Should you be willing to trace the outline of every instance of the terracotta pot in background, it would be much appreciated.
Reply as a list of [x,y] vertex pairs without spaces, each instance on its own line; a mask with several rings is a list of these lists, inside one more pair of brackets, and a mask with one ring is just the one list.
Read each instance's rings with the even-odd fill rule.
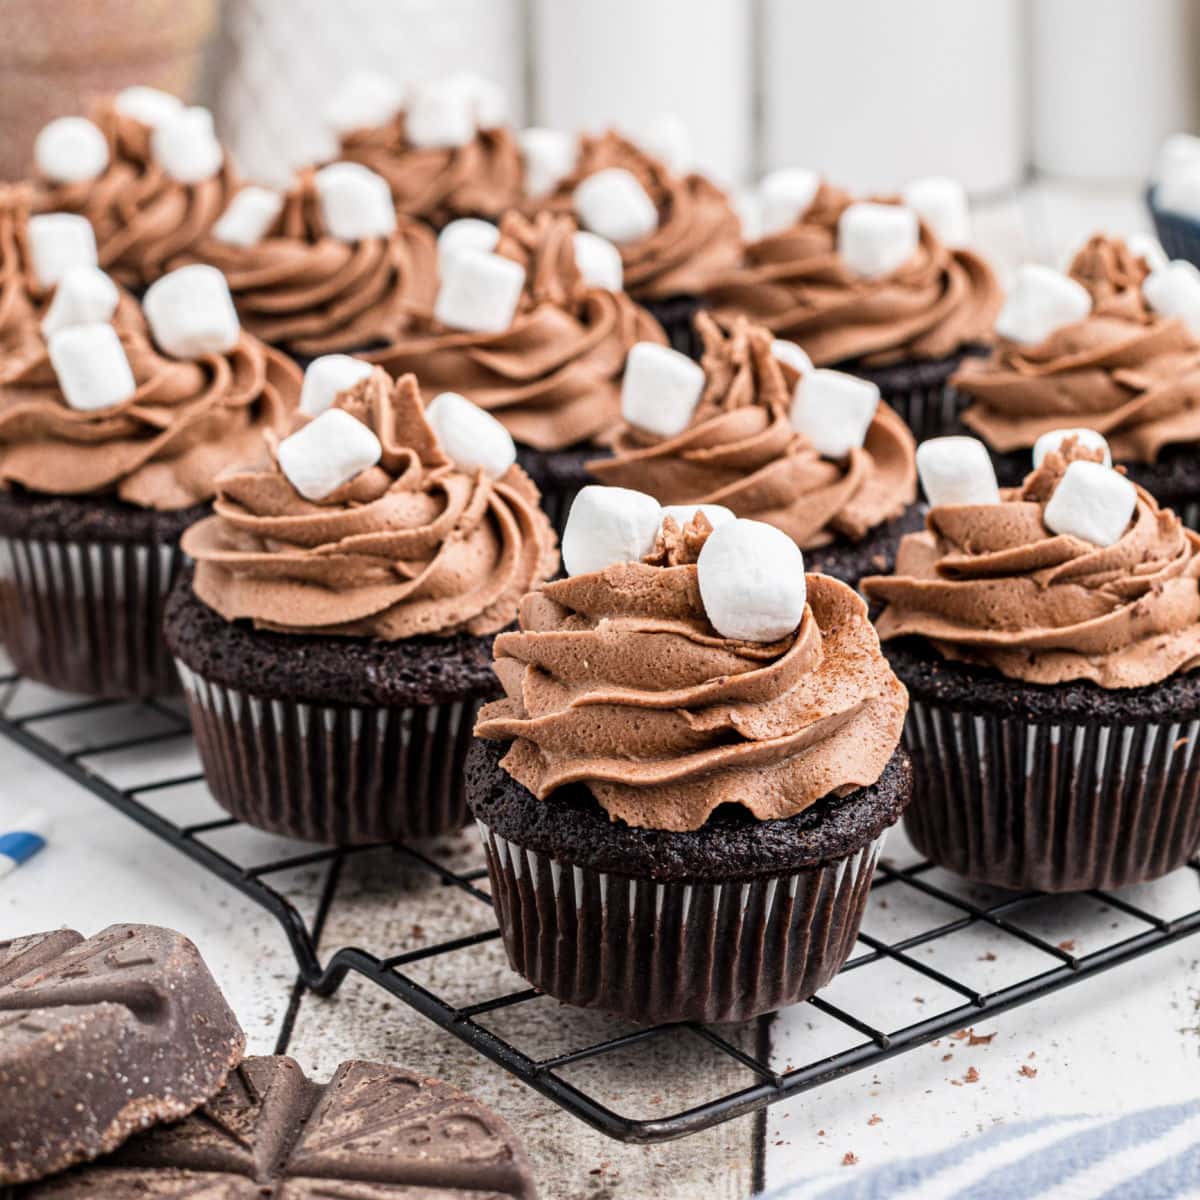
[[189,98],[201,77],[204,47],[216,19],[217,0],[0,0],[0,178],[18,178],[28,173],[35,134],[53,116],[86,112],[92,100],[130,84],[145,83]]

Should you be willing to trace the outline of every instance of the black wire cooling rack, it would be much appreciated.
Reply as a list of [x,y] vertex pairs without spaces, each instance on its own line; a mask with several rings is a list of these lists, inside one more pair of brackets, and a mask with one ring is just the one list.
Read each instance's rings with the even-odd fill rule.
[[[240,861],[213,846],[211,839],[239,824],[228,818],[177,825],[151,806],[154,794],[201,781],[199,773],[114,782],[97,763],[105,756],[192,736],[186,716],[169,702],[128,703],[67,699],[17,712],[13,703],[23,683],[17,675],[0,675],[0,732],[87,789],[272,914],[285,931],[298,965],[301,985],[324,997],[335,993],[351,971],[367,978],[596,1129],[625,1142],[650,1143],[682,1137],[794,1096],[1092,976],[1200,931],[1200,906],[1167,917],[1111,892],[1087,893],[1124,933],[1092,952],[1076,954],[1073,942],[1030,927],[1021,915],[1048,900],[1035,893],[1000,893],[980,904],[943,882],[928,862],[901,867],[881,859],[872,891],[872,907],[894,913],[907,906],[941,914],[930,926],[889,940],[862,931],[859,952],[843,967],[843,975],[885,962],[913,972],[950,999],[934,1016],[888,1028],[834,999],[838,983],[806,1002],[812,1012],[839,1024],[851,1044],[798,1066],[773,1064],[764,1020],[740,1029],[695,1025],[634,1028],[554,1056],[541,1057],[502,1038],[480,1019],[539,999],[536,989],[521,988],[466,1004],[454,1003],[413,976],[419,963],[497,940],[495,926],[389,957],[347,945],[320,956],[322,934],[347,859],[380,847],[322,848],[266,861]],[[710,1050],[737,1063],[750,1081],[744,1086],[665,1117],[646,1119],[620,1114],[599,1097],[563,1076],[568,1068],[610,1060],[630,1087],[630,1055],[654,1039],[681,1032],[702,1040]],[[928,950],[970,929],[1013,940],[1038,963],[989,991],[928,961]],[[397,844],[389,848],[408,866],[490,908],[485,869],[457,870],[421,849]],[[293,899],[270,881],[308,865],[326,868],[314,916],[305,920]],[[51,731],[64,718],[94,718],[102,736],[68,748]],[[1200,862],[1192,861],[1188,872],[1191,885],[1200,881]],[[649,1094],[658,1084],[649,1073],[642,1083]],[[570,1023],[573,1010],[564,1008],[561,1020]]]

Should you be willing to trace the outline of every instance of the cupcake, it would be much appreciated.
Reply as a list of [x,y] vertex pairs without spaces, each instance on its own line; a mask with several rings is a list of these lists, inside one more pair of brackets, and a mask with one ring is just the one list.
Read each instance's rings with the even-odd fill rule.
[[35,144],[35,207],[38,212],[66,212],[84,215],[94,228],[99,250],[99,265],[121,283],[138,290],[165,273],[168,263],[195,247],[225,211],[238,186],[235,168],[214,134],[211,112],[202,108],[185,108],[177,98],[151,88],[134,86],[94,105],[90,120],[78,117],[61,118],[44,127]]
[[497,914],[511,966],[541,991],[571,1004],[604,1009],[636,1021],[738,1021],[802,1000],[830,981],[853,948],[884,833],[898,818],[910,795],[910,765],[898,743],[908,702],[882,655],[863,602],[846,584],[804,571],[803,555],[783,533],[757,522],[738,520],[714,530],[701,512],[680,528],[649,496],[596,486],[581,494],[563,540],[568,577],[545,585],[522,599],[518,630],[496,638],[496,670],[506,696],[482,708],[467,766],[468,800],[482,834]]
[[398,342],[365,356],[395,377],[414,372],[428,401],[443,392],[458,393],[495,415],[518,442],[519,460],[538,486],[552,520],[560,529],[573,496],[588,479],[584,464],[611,441],[620,422],[621,380],[628,352],[637,341],[666,342],[658,322],[621,291],[588,284],[577,262],[575,228],[571,218],[544,213],[531,221],[511,212],[501,222],[494,251],[460,252],[444,242],[442,283],[432,315],[417,318]]
[[[164,278],[146,296],[147,323],[137,305],[94,268],[81,268],[58,283],[40,330],[0,358],[0,626],[10,656],[21,674],[65,690],[104,697],[141,697],[173,690],[178,684],[159,631],[163,600],[182,563],[177,543],[183,530],[207,511],[219,471],[260,444],[265,431],[284,428],[300,394],[300,372],[288,360],[239,329],[220,275],[199,267]],[[112,289],[107,321],[96,306],[98,283]]]
[[[777,342],[768,330],[737,317],[727,334],[705,313],[695,319],[705,349],[699,366],[656,347],[634,349],[624,382],[624,422],[613,445],[613,457],[590,462],[589,471],[602,483],[640,490],[669,506],[705,505],[708,518],[736,516],[768,523],[789,535],[803,551],[808,569],[855,584],[862,575],[889,569],[900,533],[919,527],[913,438],[897,413],[879,402],[878,389],[870,382],[824,369],[815,371],[793,344]],[[674,411],[664,402],[678,378],[684,402]]]
[[925,530],[902,539],[893,576],[868,577],[860,585],[870,601],[884,606],[876,624],[889,660],[912,697],[905,741],[913,760],[915,787],[905,826],[915,846],[935,863],[973,880],[1007,888],[1058,891],[1118,887],[1154,878],[1184,864],[1200,845],[1200,760],[1195,756],[1200,714],[1200,538],[1145,491],[1103,463],[1104,452],[1068,435],[1017,488],[998,490],[982,443],[966,438],[937,439],[918,448],[918,465],[932,506]]
[[1093,430],[1107,438],[1114,459],[1126,466],[1129,476],[1194,527],[1200,520],[1200,466],[1195,455],[1200,438],[1200,341],[1188,322],[1199,325],[1200,277],[1188,264],[1172,264],[1135,251],[1119,239],[1096,235],[1076,254],[1067,277],[1042,266],[1024,267],[997,323],[997,346],[989,358],[968,360],[954,377],[954,386],[971,401],[962,422],[989,445],[1001,483],[1018,484],[1029,468],[1031,452],[1043,435],[1067,426]]
[[799,343],[817,366],[832,366],[873,381],[919,439],[952,429],[961,403],[948,382],[966,355],[982,352],[1001,302],[1000,288],[987,262],[962,244],[968,236],[965,198],[951,180],[918,181],[905,191],[905,200],[860,203],[808,172],[786,171],[764,180],[768,233],[745,247],[741,262],[715,279],[705,296],[722,323],[742,314],[769,328],[777,337]]
[[[401,336],[419,313],[427,313],[433,302],[437,280],[435,239],[427,227],[413,219],[395,216],[385,183],[360,165],[335,164],[318,171],[306,168],[286,195],[250,185],[239,190],[210,232],[176,262],[211,263],[227,277],[243,325],[259,338],[303,358],[380,346]],[[358,204],[348,212],[337,202],[347,191]]]
[[283,835],[336,844],[359,844],[443,834],[465,822],[461,771],[477,707],[498,691],[489,668],[492,635],[513,622],[521,595],[557,570],[556,543],[531,481],[514,462],[512,442],[494,420],[464,401],[424,410],[412,375],[394,384],[376,369],[315,416],[299,415],[295,433],[268,441],[268,455],[256,466],[228,472],[219,478],[213,516],[188,529],[182,547],[195,562],[194,576],[181,578],[166,607],[165,634],[180,671],[205,773],[216,800],[239,820]]
[[1154,167],[1154,176],[1146,192],[1146,201],[1161,245],[1172,259],[1181,259],[1200,266],[1200,138],[1188,133],[1178,132],[1168,136],[1161,147]]

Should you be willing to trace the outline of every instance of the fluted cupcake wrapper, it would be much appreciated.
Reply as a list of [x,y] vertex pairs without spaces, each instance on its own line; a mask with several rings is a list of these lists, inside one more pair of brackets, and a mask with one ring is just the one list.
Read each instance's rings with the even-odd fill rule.
[[218,804],[240,821],[282,835],[324,843],[350,845],[438,836],[461,828],[467,821],[462,769],[480,702],[475,698],[429,705],[378,707],[306,703],[290,699],[264,698],[210,681],[176,659],[207,781]]
[[183,561],[177,545],[166,542],[85,542],[0,536],[0,634],[17,670],[26,677],[66,691],[109,698],[141,698],[178,692],[178,681],[161,632],[164,602]]
[[1200,267],[1200,221],[1183,214],[1170,212],[1156,207],[1154,189],[1150,188],[1146,195],[1147,202],[1159,241],[1170,259],[1183,259]]
[[903,821],[915,848],[940,866],[976,881],[1008,888],[1058,892],[1122,886],[1159,877],[1185,864],[1200,845],[1200,756],[1196,755],[1200,721],[1107,725],[1096,723],[1041,723],[946,708],[913,698],[905,728],[905,743],[914,764],[914,795]]
[[609,1011],[639,1022],[740,1021],[807,999],[832,979],[853,950],[884,835],[847,857],[780,876],[729,882],[660,882],[631,878],[570,864],[508,841],[477,821],[487,858],[493,899],[511,966],[536,988],[566,1003]]

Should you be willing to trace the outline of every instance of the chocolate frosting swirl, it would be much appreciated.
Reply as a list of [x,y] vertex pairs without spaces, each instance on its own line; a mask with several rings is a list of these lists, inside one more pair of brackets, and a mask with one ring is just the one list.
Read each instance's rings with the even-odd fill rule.
[[377,371],[338,397],[336,405],[371,427],[383,445],[382,459],[318,503],[302,499],[279,467],[275,454],[277,439],[269,439],[270,460],[257,467],[227,474],[219,480],[213,515],[188,529],[182,547],[197,561],[194,589],[199,598],[228,620],[250,619],[257,628],[297,634],[368,636],[390,641],[420,635],[493,634],[513,621],[521,594],[557,570],[558,549],[535,486],[516,464],[500,480],[452,466],[425,420],[415,378],[409,374],[394,384]]
[[575,265],[572,243],[573,221],[546,213],[529,222],[516,212],[504,216],[496,252],[522,264],[526,270],[526,284],[518,313],[509,329],[496,335],[449,330],[430,315],[417,317],[404,337],[388,348],[364,356],[396,376],[415,371],[428,398],[446,390],[458,392],[494,414],[520,442],[540,450],[558,450],[588,442],[603,444],[611,438],[620,420],[620,385],[627,353],[637,341],[667,341],[658,323],[624,294],[585,287]]
[[157,350],[132,299],[119,308],[115,325],[138,387],[133,397],[124,403],[92,411],[75,410],[66,403],[42,338],[30,340],[21,351],[0,358],[0,486],[18,485],[31,491],[53,495],[111,495],[142,508],[175,511],[208,500],[215,494],[215,477],[226,465],[256,454],[265,431],[284,429],[300,397],[301,376],[298,367],[245,332],[231,351],[188,361],[166,357]]
[[859,585],[869,600],[887,604],[876,624],[883,640],[913,635],[927,639],[944,658],[995,668],[1005,676],[1041,685],[1088,679],[1107,689],[1149,685],[1200,664],[1200,538],[1139,487],[1135,513],[1124,535],[1112,547],[1100,547],[1071,536],[1053,534],[1044,524],[1043,508],[1072,459],[1100,458],[1069,439],[1017,488],[1004,490],[1000,504],[938,506],[929,511],[926,531],[907,535],[900,544],[894,576],[869,576]]
[[28,184],[0,184],[0,352],[9,353],[38,336],[40,290],[31,268],[27,240],[27,223],[32,203],[32,189]]
[[519,149],[512,131],[505,126],[479,130],[473,140],[462,147],[415,147],[407,139],[405,114],[401,112],[385,125],[351,131],[341,138],[339,158],[360,163],[375,171],[389,183],[398,212],[427,221],[438,228],[459,216],[476,216],[494,220],[521,202],[523,170]]
[[695,560],[711,528],[700,514],[682,531],[671,521],[648,559],[550,583],[522,599],[518,630],[496,638],[496,670],[506,696],[483,707],[475,733],[484,738],[514,740],[501,765],[540,799],[567,784],[583,782],[610,816],[633,826],[675,831],[698,829],[722,803],[739,804],[760,820],[792,817],[826,795],[842,795],[876,782],[898,744],[908,696],[885,662],[862,600],[848,587],[826,576],[808,575],[808,605],[796,633],[776,643],[758,644],[721,638],[708,622],[700,597]]
[[224,273],[245,327],[266,342],[305,356],[353,350],[398,338],[412,322],[415,314],[429,311],[436,295],[437,257],[435,237],[425,224],[401,216],[392,236],[349,243],[333,238],[325,230],[311,168],[304,170],[285,198],[283,210],[263,239],[251,246],[231,245],[208,235],[171,267],[197,261],[213,265]]
[[1005,453],[1032,446],[1041,434],[1064,427],[1084,426],[1106,435],[1115,460],[1153,462],[1165,445],[1200,441],[1200,345],[1180,320],[1164,318],[1151,311],[1140,289],[1148,266],[1118,239],[1098,235],[1091,238],[1073,260],[1069,273],[1093,295],[1093,310],[1086,318],[1056,330],[1037,345],[1022,345],[1002,339],[988,359],[967,360],[953,378],[955,386],[978,401],[962,415],[965,423],[998,451]]
[[137,288],[151,283],[166,271],[168,262],[192,249],[220,217],[239,185],[235,168],[228,154],[217,176],[192,184],[183,184],[166,174],[152,155],[150,126],[118,111],[111,100],[98,102],[89,116],[109,141],[110,162],[97,179],[64,183],[36,178],[35,208],[40,212],[69,212],[82,214],[91,222],[97,239],[99,265],[127,286]]
[[741,263],[719,276],[707,290],[707,301],[723,323],[742,313],[772,330],[777,336],[800,343],[817,366],[851,362],[873,365],[944,358],[968,346],[989,340],[991,327],[1003,301],[999,284],[987,263],[973,251],[947,248],[923,221],[917,253],[897,269],[879,278],[865,278],[850,270],[837,252],[837,219],[853,198],[823,182],[809,208],[793,226],[747,245]]
[[707,382],[691,425],[682,434],[662,439],[626,424],[614,443],[615,458],[588,463],[588,470],[603,483],[646,491],[664,504],[711,503],[726,505],[739,516],[771,523],[806,549],[824,545],[838,537],[860,540],[869,530],[898,515],[916,499],[915,442],[901,418],[884,403],[879,405],[863,446],[852,451],[844,463],[821,458],[809,440],[790,425],[789,412],[798,374],[771,354],[772,333],[737,317],[727,335],[703,312],[695,320],[705,345],[702,363]]

